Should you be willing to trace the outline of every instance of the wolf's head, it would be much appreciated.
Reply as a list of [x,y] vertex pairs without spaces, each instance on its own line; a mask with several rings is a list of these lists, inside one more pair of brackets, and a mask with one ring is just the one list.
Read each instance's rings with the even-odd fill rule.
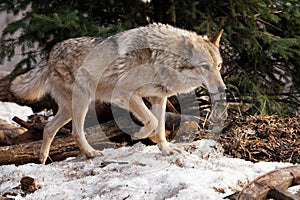
[[219,51],[220,40],[223,30],[222,30],[214,36],[210,38],[206,37],[201,37],[197,35],[190,35],[186,44],[191,48],[190,54],[191,56],[188,60],[193,70],[191,75],[197,80],[198,84],[203,86],[208,89],[208,91],[210,94],[212,105],[212,111],[210,117],[211,125],[209,129],[211,130],[211,134],[209,134],[207,138],[218,139],[220,133],[223,127],[223,123],[227,116],[226,105],[226,95],[225,93],[226,87],[221,76],[220,71],[223,61]]
[[190,76],[197,80],[195,84],[201,85],[208,89],[210,93],[217,93],[225,91],[226,87],[224,83],[220,74],[220,71],[223,61],[219,51],[219,46],[220,40],[223,30],[221,30],[215,37],[209,38],[206,36],[202,37],[195,34],[189,35],[185,42],[187,49],[189,49],[189,53],[187,61],[192,69],[189,76]]

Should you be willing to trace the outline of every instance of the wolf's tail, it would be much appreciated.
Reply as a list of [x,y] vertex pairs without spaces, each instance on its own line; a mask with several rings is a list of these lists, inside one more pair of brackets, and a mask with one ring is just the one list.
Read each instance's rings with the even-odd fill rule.
[[47,90],[46,86],[47,72],[46,62],[42,61],[40,64],[33,69],[28,72],[24,74],[19,76],[12,81],[10,89],[15,96],[22,99],[31,100],[37,100],[41,98],[46,94]]

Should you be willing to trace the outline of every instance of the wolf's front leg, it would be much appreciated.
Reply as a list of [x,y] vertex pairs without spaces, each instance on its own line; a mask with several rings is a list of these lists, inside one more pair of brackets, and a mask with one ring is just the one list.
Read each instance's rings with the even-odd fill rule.
[[152,112],[154,115],[158,120],[158,125],[154,132],[155,136],[155,139],[157,143],[158,147],[161,151],[163,155],[171,155],[175,153],[179,153],[181,152],[179,149],[175,148],[171,148],[168,143],[166,139],[165,132],[165,114],[167,98],[153,97],[151,97],[150,100],[152,104]]
[[[77,124],[73,123],[72,128],[72,134],[78,146],[83,154],[88,158],[96,157],[97,156],[101,156],[103,155],[101,151],[97,150],[96,150],[91,146],[90,145],[86,139],[83,129],[78,128],[75,126],[79,126]],[[77,128],[74,128],[75,127]]]
[[133,134],[132,139],[136,140],[137,139],[141,139],[149,137],[157,127],[158,123],[157,119],[155,117],[146,106],[143,101],[142,97],[141,97],[137,95],[133,95],[130,99],[129,104],[129,108],[132,113],[141,121],[144,125],[139,131]]
[[86,157],[90,158],[92,157],[104,155],[100,151],[96,150],[91,146],[90,145],[86,139],[83,128],[84,128],[84,122],[85,118],[88,108],[90,100],[89,99],[86,95],[80,95],[76,96],[75,91],[78,92],[74,89],[73,97],[72,102],[72,134],[77,144]]

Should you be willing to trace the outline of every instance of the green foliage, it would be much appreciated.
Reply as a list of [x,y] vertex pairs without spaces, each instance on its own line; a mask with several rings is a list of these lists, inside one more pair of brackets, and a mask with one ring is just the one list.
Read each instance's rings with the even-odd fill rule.
[[[182,28],[193,30],[200,34],[210,35],[224,28],[221,48],[224,61],[224,67],[222,71],[226,83],[234,92],[228,99],[252,104],[251,113],[284,114],[294,111],[296,106],[299,106],[300,78],[300,5],[298,0],[246,0],[242,1],[234,0],[225,1],[221,0],[175,0],[176,14],[176,25]],[[0,61],[13,55],[16,45],[22,45],[25,55],[23,63],[30,67],[35,62],[36,54],[47,53],[55,43],[71,37],[86,36],[107,36],[131,28],[147,24],[154,16],[152,4],[145,4],[138,0],[125,0],[121,1],[111,0],[94,1],[62,0],[53,1],[45,0],[38,1],[22,0],[10,0],[6,1],[0,0],[0,10],[5,10],[16,14],[26,8],[31,4],[32,10],[26,13],[24,18],[9,25],[4,32],[0,42]],[[26,52],[27,47],[31,47],[37,43],[42,52]],[[21,31],[21,35],[15,39],[9,36],[17,31]]]
[[[26,64],[30,68],[36,62],[35,57],[40,54],[47,54],[56,43],[69,38],[83,36],[108,36],[120,31],[123,31],[136,26],[147,24],[146,15],[149,9],[147,5],[134,0],[114,1],[116,0],[88,1],[72,0],[60,1],[62,0],[54,1],[44,0],[40,1],[18,0],[10,0],[6,1],[0,1],[0,10],[5,10],[10,13],[18,14],[27,8],[31,5],[30,11],[26,12],[24,18],[8,25],[3,32],[3,36],[0,41],[0,46],[1,50],[0,57],[0,64],[6,58],[10,59],[14,54],[17,46],[21,45],[23,51],[24,57],[27,61],[19,64]],[[28,47],[33,47],[34,45],[38,46],[41,52],[36,52],[28,51]],[[16,38],[10,36],[20,30],[21,34]]]
[[[234,98],[245,103],[252,103],[251,113],[280,114],[286,114],[295,110],[295,106],[299,105],[300,75],[300,61],[299,57],[300,49],[300,6],[299,1],[293,0],[285,0],[281,1],[273,0],[249,0],[241,1],[233,0],[225,1],[217,0],[205,1],[187,0],[189,1],[178,0],[176,5],[177,9],[177,25],[189,29],[195,30],[201,34],[209,34],[224,29],[225,31],[223,38],[222,53],[225,65],[223,71],[224,77],[227,84],[239,89],[239,93],[235,94]],[[235,98],[237,94],[240,98]]]

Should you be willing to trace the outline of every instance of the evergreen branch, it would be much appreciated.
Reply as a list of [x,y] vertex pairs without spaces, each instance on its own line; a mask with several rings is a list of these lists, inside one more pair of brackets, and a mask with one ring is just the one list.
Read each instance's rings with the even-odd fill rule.
[[274,25],[260,18],[257,18],[257,22],[258,21],[274,29],[278,31],[283,32],[283,30],[278,27],[277,27]]

